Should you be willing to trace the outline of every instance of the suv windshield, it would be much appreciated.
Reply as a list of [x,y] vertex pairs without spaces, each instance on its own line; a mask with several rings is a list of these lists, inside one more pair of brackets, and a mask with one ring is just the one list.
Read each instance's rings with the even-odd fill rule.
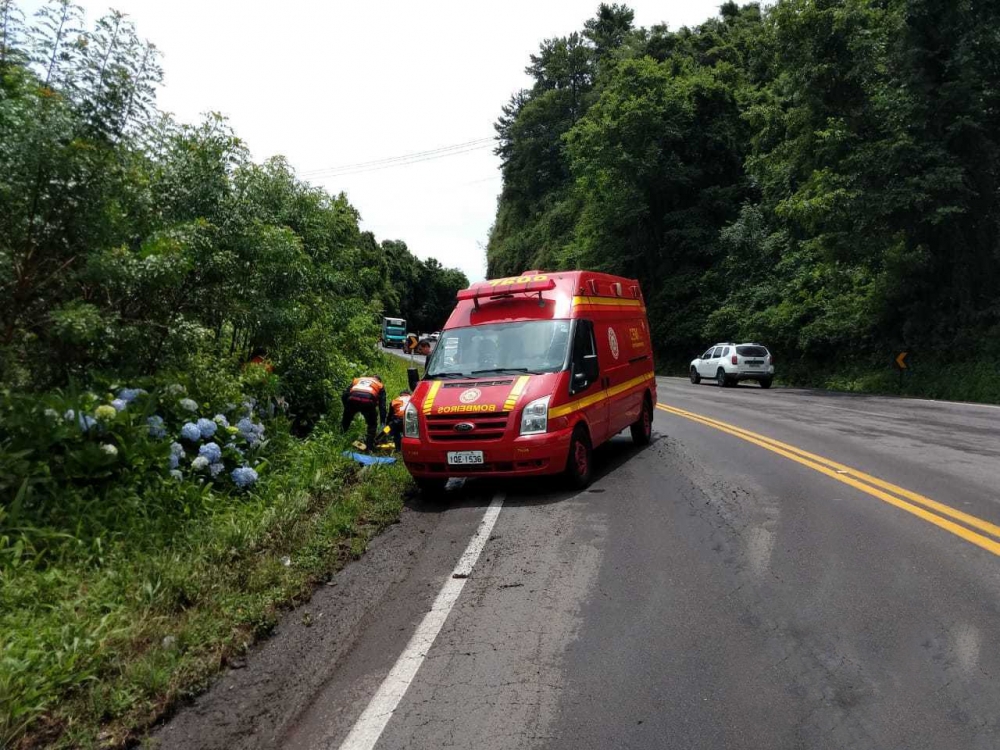
[[547,373],[562,370],[566,365],[569,347],[571,322],[567,320],[545,320],[473,326],[444,331],[427,364],[427,378],[460,375],[464,376],[513,373]]
[[749,357],[765,357],[769,355],[766,348],[759,346],[737,346],[737,352],[740,356]]

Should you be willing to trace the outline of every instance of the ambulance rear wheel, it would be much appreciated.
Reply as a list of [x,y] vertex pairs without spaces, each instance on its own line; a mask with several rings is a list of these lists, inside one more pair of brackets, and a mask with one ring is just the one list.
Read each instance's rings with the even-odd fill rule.
[[631,438],[636,445],[644,446],[649,444],[651,440],[653,414],[650,400],[647,395],[643,400],[642,410],[639,419],[630,426]]
[[424,478],[415,478],[416,484],[423,498],[427,500],[439,500],[443,496],[448,479]]
[[574,489],[582,490],[589,486],[592,478],[592,445],[586,429],[581,425],[573,432],[565,473],[568,484]]

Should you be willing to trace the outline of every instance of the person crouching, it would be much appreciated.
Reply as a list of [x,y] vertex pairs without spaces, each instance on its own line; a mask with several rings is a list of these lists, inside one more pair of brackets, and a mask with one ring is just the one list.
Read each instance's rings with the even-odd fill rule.
[[355,378],[342,395],[343,409],[342,431],[347,432],[358,412],[363,415],[367,427],[365,449],[368,453],[374,449],[377,425],[386,423],[386,400],[385,387],[379,375]]
[[391,403],[389,419],[388,425],[395,447],[397,451],[401,450],[404,424],[404,420],[405,410],[411,399],[411,393],[407,390],[403,390]]

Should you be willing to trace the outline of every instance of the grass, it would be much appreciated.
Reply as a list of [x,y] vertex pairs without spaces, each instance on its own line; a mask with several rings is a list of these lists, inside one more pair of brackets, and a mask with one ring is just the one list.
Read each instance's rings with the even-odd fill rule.
[[909,369],[902,373],[890,365],[879,366],[868,363],[848,363],[826,372],[821,368],[798,368],[782,374],[778,381],[785,384],[809,386],[844,392],[895,395],[910,397],[979,403],[1000,404],[1000,370],[995,363],[985,361],[973,362],[958,362],[942,360],[915,361],[911,359]]
[[[942,359],[918,360],[911,358],[909,362],[910,367],[901,377],[899,371],[890,363],[855,362],[839,363],[832,367],[827,363],[808,364],[794,362],[777,365],[776,381],[777,385],[812,387],[844,392],[889,395],[979,403],[1000,404],[1000,367],[991,361],[957,362]],[[659,374],[687,377],[689,364],[672,362],[658,367]]]
[[[314,585],[365,551],[369,540],[398,518],[410,481],[402,463],[361,471],[341,453],[362,430],[361,419],[347,438],[332,430],[303,441],[290,441],[251,494],[211,496],[207,502],[210,512],[170,525],[170,535],[119,539],[96,559],[74,562],[72,557],[44,567],[23,564],[0,569],[0,747],[104,748],[125,746],[181,701],[203,689],[212,675],[272,629],[284,610],[308,598]],[[392,395],[405,385],[405,362],[388,357],[382,371]]]

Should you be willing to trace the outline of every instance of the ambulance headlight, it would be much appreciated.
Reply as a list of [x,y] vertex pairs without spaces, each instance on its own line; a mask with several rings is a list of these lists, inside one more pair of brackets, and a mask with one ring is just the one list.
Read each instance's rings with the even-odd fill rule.
[[526,435],[546,433],[547,429],[548,409],[550,396],[546,396],[535,400],[525,406],[522,413],[521,418],[520,435]]
[[408,438],[420,438],[419,429],[418,414],[416,406],[411,402],[407,404],[404,413],[404,435]]

